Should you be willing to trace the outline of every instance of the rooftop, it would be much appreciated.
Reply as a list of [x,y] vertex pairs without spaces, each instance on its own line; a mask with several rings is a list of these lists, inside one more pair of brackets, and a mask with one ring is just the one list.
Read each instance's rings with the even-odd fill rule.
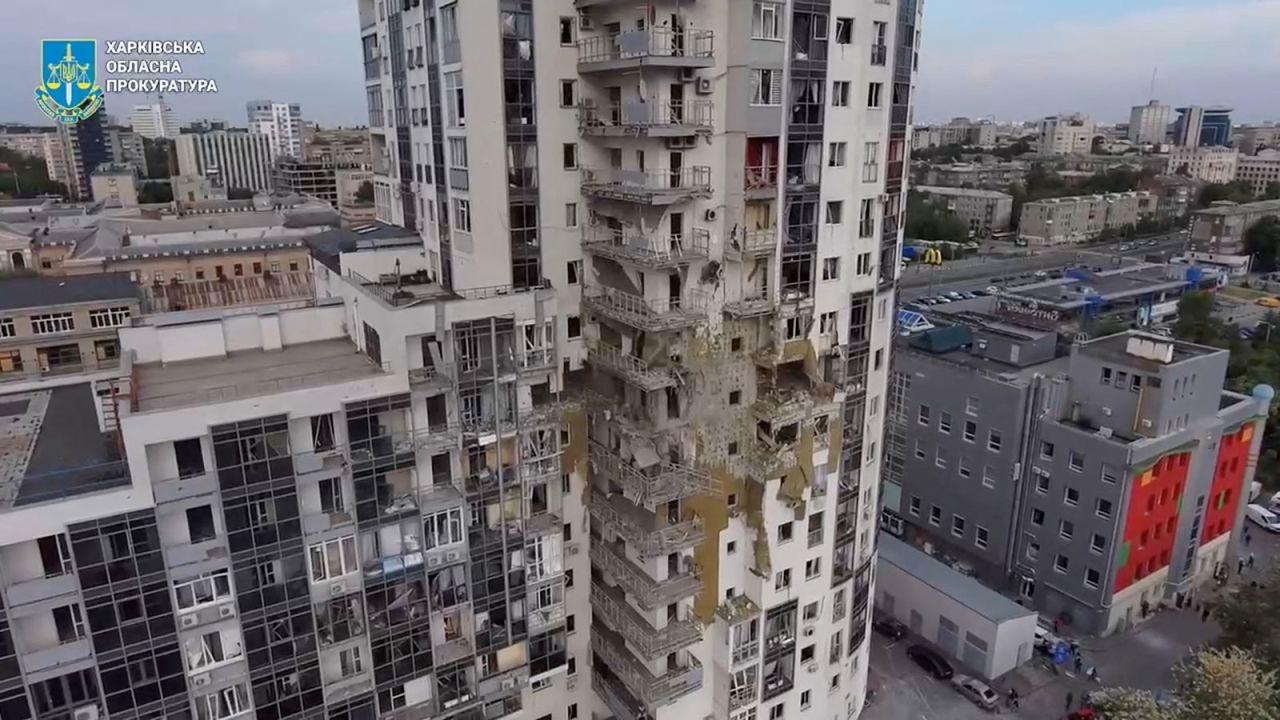
[[986,587],[973,578],[963,575],[934,558],[885,532],[879,534],[878,552],[879,562],[890,564],[956,602],[967,607],[994,624],[1035,615],[1035,611],[1024,607]]
[[1028,299],[1060,309],[1077,309],[1086,305],[1167,290],[1181,289],[1191,282],[1199,283],[1208,275],[1217,273],[1204,268],[1178,265],[1140,264],[1095,273],[1083,267],[1068,270],[1063,277],[1011,288],[1005,293],[1010,297]]
[[995,199],[1007,199],[1012,200],[1012,196],[1002,192],[992,190],[973,188],[963,188],[940,186],[917,186],[912,188],[924,193],[937,195],[954,196],[981,197]]
[[1153,372],[1162,367],[1195,358],[1228,351],[1212,347],[1195,344],[1163,336],[1135,331],[1127,331],[1084,342],[1079,347],[1079,351],[1088,355],[1120,364],[1144,368]]
[[127,469],[113,436],[104,435],[99,428],[95,405],[96,397],[91,384],[85,383],[0,396],[0,509],[7,509],[130,484]]
[[1216,203],[1209,208],[1195,211],[1197,215],[1206,216],[1228,216],[1271,213],[1280,214],[1280,200],[1266,200],[1256,202],[1240,204],[1235,204],[1224,201],[1220,203]]
[[173,409],[242,399],[350,381],[380,375],[384,370],[372,362],[346,337],[285,346],[278,350],[248,350],[181,362],[135,364],[135,412]]
[[112,301],[135,301],[139,298],[137,289],[126,273],[105,273],[92,275],[72,276],[40,276],[15,278],[0,280],[0,311],[81,303]]
[[421,240],[416,232],[400,227],[379,222],[375,222],[350,228],[335,228],[307,236],[304,241],[311,249],[313,257],[336,273],[342,273],[339,257],[342,253],[355,252],[361,250],[400,245],[421,244]]

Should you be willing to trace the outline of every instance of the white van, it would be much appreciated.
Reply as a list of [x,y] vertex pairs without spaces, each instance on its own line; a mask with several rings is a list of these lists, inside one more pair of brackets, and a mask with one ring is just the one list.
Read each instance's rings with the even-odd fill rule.
[[1246,516],[1250,521],[1271,532],[1280,532],[1280,517],[1263,506],[1256,504],[1249,504],[1246,509]]

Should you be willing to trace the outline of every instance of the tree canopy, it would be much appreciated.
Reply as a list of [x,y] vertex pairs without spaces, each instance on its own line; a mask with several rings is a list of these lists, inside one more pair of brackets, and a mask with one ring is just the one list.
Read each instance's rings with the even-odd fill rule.
[[1280,720],[1274,687],[1275,674],[1261,668],[1249,652],[1235,647],[1224,650],[1212,649],[1199,650],[1191,660],[1174,668],[1176,692],[1172,699],[1162,700],[1147,691],[1124,688],[1109,688],[1094,695],[1093,704],[1108,720]]
[[1258,220],[1245,232],[1245,249],[1254,259],[1253,269],[1259,272],[1274,272],[1277,268],[1277,260],[1280,255],[1280,218],[1269,216]]
[[172,186],[168,183],[148,181],[143,183],[139,191],[139,202],[143,204],[172,202],[173,198],[173,193]]
[[254,191],[246,188],[229,188],[227,195],[229,200],[241,200],[252,199],[255,195]]
[[364,203],[373,203],[374,199],[374,188],[372,182],[368,181],[364,181],[358,188],[355,194],[355,200]]
[[1207,184],[1201,191],[1197,201],[1197,207],[1203,208],[1219,201],[1229,201],[1239,203],[1253,202],[1255,198],[1253,187],[1248,181],[1233,181],[1228,183]]
[[49,180],[47,166],[43,157],[30,156],[7,148],[0,148],[0,194],[26,198],[49,194],[67,196],[67,189],[63,182]]
[[963,242],[969,239],[969,228],[966,222],[950,212],[929,202],[923,194],[909,190],[906,217],[906,234],[908,238],[932,241],[946,240]]

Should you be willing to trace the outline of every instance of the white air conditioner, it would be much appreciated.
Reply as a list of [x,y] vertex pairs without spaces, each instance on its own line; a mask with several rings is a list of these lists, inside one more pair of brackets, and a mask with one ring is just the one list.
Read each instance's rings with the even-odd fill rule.
[[440,565],[443,559],[438,555],[428,556],[427,563],[428,567],[435,567]]
[[302,453],[295,458],[294,463],[296,473],[301,474],[320,471],[323,466],[323,458],[314,453]]
[[100,716],[99,708],[95,705],[89,705],[75,709],[73,713],[73,720],[97,720]]
[[460,560],[460,555],[458,551],[450,551],[445,554],[445,559],[450,562],[454,562]]
[[806,626],[803,630],[803,635],[807,637],[813,636],[815,632],[815,628],[812,626]]
[[811,674],[818,672],[817,671],[817,667],[816,663],[811,663],[806,666],[806,671]]
[[713,208],[706,210],[704,215],[705,221],[712,222],[718,219],[718,215],[717,211]]
[[198,616],[195,614],[187,614],[181,616],[180,624],[182,628],[190,628],[195,626],[198,621]]
[[516,688],[516,679],[513,677],[507,677],[502,680],[502,689],[506,690],[510,690]]
[[330,586],[330,591],[331,597],[335,597],[340,596],[346,594],[346,589],[344,583],[335,583]]
[[699,77],[697,81],[695,92],[700,95],[710,95],[713,91],[713,84],[711,78],[705,77]]
[[204,687],[211,684],[211,675],[206,673],[207,674],[198,675],[193,678],[193,685],[196,687]]
[[229,603],[225,603],[219,607],[219,616],[222,618],[229,618],[235,616],[235,608],[233,604]]

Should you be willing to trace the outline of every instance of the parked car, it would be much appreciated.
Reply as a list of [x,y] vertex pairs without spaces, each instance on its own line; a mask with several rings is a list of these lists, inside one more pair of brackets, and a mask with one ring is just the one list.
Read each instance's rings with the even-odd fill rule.
[[1255,524],[1271,532],[1280,532],[1280,517],[1271,511],[1261,505],[1255,504],[1249,504],[1246,509],[1246,517]]
[[951,678],[954,674],[952,667],[938,652],[924,645],[911,645],[907,650],[908,657],[923,669],[937,679],[943,680]]
[[907,626],[894,618],[889,617],[885,617],[877,620],[873,624],[873,629],[877,632],[894,641],[899,640],[907,636],[908,632]]
[[945,296],[937,296],[935,299],[938,303],[943,304],[952,302],[952,298]]
[[946,295],[954,300],[959,300],[964,298],[961,293],[957,291],[947,291]]
[[1255,303],[1263,307],[1270,308],[1280,308],[1280,298],[1274,297],[1264,297],[1256,300]]
[[996,708],[999,702],[999,697],[989,686],[977,679],[964,675],[955,675],[951,681],[952,686],[959,692],[978,706],[986,710],[992,710]]
[[994,286],[989,286],[985,289],[988,294],[993,295],[998,294],[1000,290],[999,287],[992,285]]
[[974,292],[966,291],[960,293],[964,299],[973,299],[978,296]]
[[1052,653],[1054,649],[1058,644],[1063,642],[1061,638],[1052,632],[1047,628],[1037,625],[1034,632],[1034,646],[1036,650],[1047,655]]
[[982,289],[977,289],[969,293],[976,297],[985,297],[991,294],[990,290]]
[[1131,245],[1127,243],[1123,243],[1118,246],[1119,251],[1124,252],[1132,249]]

